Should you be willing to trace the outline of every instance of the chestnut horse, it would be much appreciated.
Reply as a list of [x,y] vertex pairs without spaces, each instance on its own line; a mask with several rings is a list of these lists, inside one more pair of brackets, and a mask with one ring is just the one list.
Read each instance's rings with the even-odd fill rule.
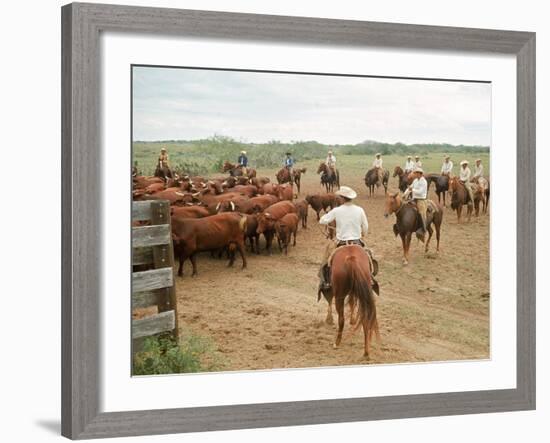
[[358,319],[362,324],[364,335],[364,356],[369,358],[370,342],[374,332],[379,339],[379,332],[376,309],[376,302],[371,283],[372,279],[368,255],[360,245],[349,245],[337,248],[333,255],[331,265],[331,276],[332,292],[338,317],[338,330],[334,345],[335,350],[340,344],[345,321],[344,314],[344,305],[345,299],[349,294],[349,302],[351,310],[351,324],[355,323],[353,316],[354,306],[358,305]]
[[413,179],[412,174],[406,174],[403,169],[399,166],[395,166],[394,171],[392,177],[398,177],[399,183],[398,187],[401,192],[405,192],[408,186],[412,183]]
[[[379,179],[378,175],[375,168],[370,168],[365,175],[364,180],[366,185],[369,190],[369,197],[373,194],[375,190],[375,186],[380,186]],[[387,194],[387,190],[389,178],[389,171],[383,168],[383,173],[382,184],[384,188],[385,194]]]
[[458,223],[461,223],[462,217],[462,209],[464,205],[468,205],[467,208],[468,223],[471,219],[471,216],[475,206],[475,212],[476,218],[479,214],[480,202],[485,202],[484,190],[480,186],[475,183],[471,183],[472,191],[474,197],[474,201],[470,203],[470,197],[464,184],[460,181],[458,177],[452,177],[449,181],[449,190],[451,193],[451,208],[457,212]]
[[[403,249],[403,264],[407,265],[409,261],[409,252],[412,236],[421,226],[421,220],[415,205],[411,203],[403,203],[399,192],[392,194],[387,194],[384,217],[389,217],[393,212],[396,216],[396,222],[393,226],[393,233],[401,237]],[[427,212],[426,226],[429,236],[425,244],[425,253],[428,253],[429,244],[433,234],[432,224],[434,225],[436,233],[436,238],[437,242],[436,251],[439,252],[440,235],[443,213],[441,206],[429,201],[438,209]]]
[[[231,163],[229,161],[225,161],[222,167],[222,172],[227,172],[229,171],[230,176],[233,177],[241,176],[243,175],[242,168],[240,165]],[[247,168],[247,177],[251,178],[256,177],[256,170],[252,168]]]
[[320,180],[321,178],[321,185],[325,186],[326,192],[333,192],[335,185],[340,189],[339,178],[339,173],[338,169],[334,168],[330,168],[325,162],[321,162],[316,173],[321,174]]
[[276,177],[278,184],[290,183],[291,181],[291,177],[290,172],[288,168],[284,167],[285,168],[282,168],[277,172]]

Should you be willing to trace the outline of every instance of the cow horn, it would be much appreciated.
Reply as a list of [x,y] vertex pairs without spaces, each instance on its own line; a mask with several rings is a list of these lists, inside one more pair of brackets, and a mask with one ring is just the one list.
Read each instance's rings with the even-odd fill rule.
[[232,211],[235,211],[235,205],[231,200],[230,204],[231,204]]
[[217,211],[215,212],[218,212],[221,204],[221,202],[219,202],[216,206],[215,210]]
[[194,197],[198,197],[200,194],[200,192],[195,192],[197,193],[192,193],[193,198]]
[[178,191],[175,191],[175,194],[181,196],[185,196],[185,194]]

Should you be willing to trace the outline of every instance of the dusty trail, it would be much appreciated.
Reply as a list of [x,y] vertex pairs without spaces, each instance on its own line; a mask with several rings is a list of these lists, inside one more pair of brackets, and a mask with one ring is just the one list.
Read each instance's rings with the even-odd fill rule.
[[[212,259],[208,254],[201,254],[198,259],[199,276],[190,278],[190,264],[186,263],[184,279],[177,279],[178,307],[183,333],[188,331],[211,338],[226,361],[226,370],[288,368],[362,364],[367,363],[362,356],[362,331],[345,338],[338,350],[331,349],[337,327],[325,323],[327,307],[325,300],[317,301],[317,271],[326,241],[317,227],[315,213],[310,209],[307,229],[299,229],[296,247],[290,248],[287,258],[275,248],[273,256],[248,254],[248,269],[240,270],[240,258],[236,261],[235,268],[227,268],[225,260]],[[359,194],[356,202],[365,208],[369,221],[368,241],[380,263],[378,310],[381,342],[373,342],[370,363],[385,363],[489,358],[489,217],[485,215],[458,226],[455,213],[446,207],[442,229],[441,252],[436,254],[434,237],[429,255],[423,255],[423,244],[413,241],[410,264],[404,268],[401,262],[402,254],[401,241],[392,234],[393,218],[383,219],[384,201],[383,189],[378,190],[375,197],[368,198],[362,178],[363,173],[358,166],[349,171],[340,183],[352,186]],[[301,199],[309,192],[321,192],[318,175],[308,172],[302,179]],[[259,174],[274,178],[274,170],[260,170]],[[390,179],[390,187],[395,188],[395,179]],[[310,162],[308,171],[312,170],[314,162]],[[430,198],[437,199],[431,189]],[[350,326],[346,322],[345,335]]]

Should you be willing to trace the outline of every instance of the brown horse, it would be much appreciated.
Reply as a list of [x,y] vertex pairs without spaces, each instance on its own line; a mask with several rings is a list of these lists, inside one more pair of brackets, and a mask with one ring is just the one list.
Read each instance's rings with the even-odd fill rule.
[[383,174],[382,183],[379,182],[378,172],[377,174],[376,168],[370,168],[365,175],[364,181],[366,185],[369,190],[369,197],[373,194],[375,190],[375,186],[383,185],[385,194],[387,194],[387,190],[389,178],[389,171],[383,168]]
[[481,201],[482,205],[482,213],[487,214],[489,202],[490,194],[490,183],[488,178],[482,177],[479,177],[472,179],[472,182],[477,184],[481,189],[481,193],[482,197]]
[[285,168],[282,168],[277,172],[276,177],[278,184],[290,183],[294,180],[291,180],[292,177],[288,168],[284,167]]
[[470,202],[470,197],[464,184],[460,181],[458,177],[452,177],[449,181],[449,190],[451,193],[451,208],[457,212],[458,223],[461,223],[462,219],[462,210],[464,205],[467,205],[467,210],[468,222],[470,222],[472,213],[475,206],[475,215],[478,216],[479,212],[480,203],[484,198],[484,194],[482,188],[475,183],[471,183],[472,190],[474,201]]
[[441,203],[441,197],[443,197],[443,206],[446,207],[446,194],[449,190],[449,182],[450,180],[448,175],[430,174],[426,177],[428,184],[428,191],[432,181],[435,185],[435,191],[438,197],[438,203]]
[[321,174],[320,178],[322,186],[325,186],[326,192],[333,192],[335,185],[339,190],[340,186],[339,177],[339,173],[338,169],[329,167],[325,162],[321,162],[317,170],[317,174]]
[[375,296],[372,287],[372,279],[368,255],[360,245],[340,246],[333,254],[331,266],[331,274],[332,292],[338,317],[338,330],[334,345],[335,350],[340,344],[345,321],[344,314],[344,302],[348,294],[351,312],[351,324],[356,323],[353,315],[354,306],[359,306],[358,318],[363,328],[364,336],[364,356],[369,358],[370,342],[374,332],[379,339],[379,331],[377,317]]
[[[403,249],[403,264],[406,265],[409,261],[409,252],[412,235],[423,225],[415,205],[411,203],[403,203],[399,192],[392,194],[387,194],[384,217],[389,217],[393,212],[396,216],[396,222],[393,226],[393,233],[401,237]],[[429,236],[425,245],[425,252],[428,253],[429,244],[433,234],[433,229],[431,225],[433,224],[435,228],[437,244],[436,249],[439,253],[440,233],[443,215],[441,206],[429,201],[438,209],[427,212],[426,226]]]
[[294,182],[295,183],[297,187],[298,193],[300,193],[300,187],[301,179],[301,175],[306,173],[307,168],[297,168],[293,170]]
[[[231,163],[229,161],[225,161],[222,167],[222,172],[229,172],[230,176],[235,177],[244,175],[243,172],[242,168],[240,165]],[[256,177],[256,170],[252,168],[247,168],[247,177],[250,178]]]
[[409,180],[409,176],[411,176],[411,174],[406,174],[403,169],[399,166],[395,166],[394,171],[392,177],[398,177],[399,183],[398,187],[401,192],[405,192],[405,191],[410,183],[412,183],[412,180]]

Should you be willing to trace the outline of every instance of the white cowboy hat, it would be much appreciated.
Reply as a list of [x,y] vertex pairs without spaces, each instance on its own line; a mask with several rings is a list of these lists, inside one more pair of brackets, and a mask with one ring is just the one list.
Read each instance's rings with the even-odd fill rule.
[[241,151],[241,155],[242,154],[246,155],[246,151],[242,150],[244,151]]
[[415,159],[419,159],[420,157],[421,156],[415,155]]
[[408,160],[409,159],[413,157],[410,155],[407,156]]
[[460,164],[461,166],[469,164],[470,163],[466,160],[462,160]]
[[477,162],[481,162],[481,159],[477,158],[479,159],[474,160]]
[[328,154],[332,154],[333,152],[334,151],[330,150],[329,149]]
[[166,148],[161,148],[161,152],[164,151],[166,151]]
[[449,155],[445,155],[444,158],[445,159],[450,159],[450,156]]
[[416,173],[417,172],[423,173],[424,172],[422,168],[421,167],[417,167],[412,171]]
[[376,153],[375,155],[376,157],[381,156],[381,153]]
[[357,197],[357,193],[351,188],[347,186],[341,186],[339,190],[335,192],[335,194],[349,199],[353,199]]

